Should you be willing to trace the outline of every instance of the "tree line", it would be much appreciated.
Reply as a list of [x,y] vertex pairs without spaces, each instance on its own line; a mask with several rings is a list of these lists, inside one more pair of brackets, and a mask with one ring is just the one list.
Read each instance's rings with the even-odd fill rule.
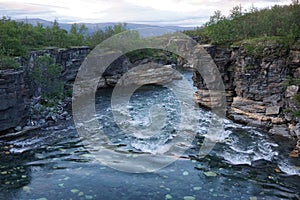
[[127,30],[126,24],[117,24],[113,26],[108,27],[103,30],[100,29],[92,33],[88,33],[88,30],[84,24],[72,24],[71,28],[69,32],[61,28],[59,24],[55,19],[52,26],[48,27],[44,27],[42,23],[38,23],[34,26],[30,24],[23,22],[18,22],[7,17],[3,17],[0,21],[0,69],[7,68],[12,68],[17,66],[16,62],[15,62],[13,57],[20,56],[25,57],[30,51],[42,49],[46,47],[54,47],[65,48],[73,46],[89,46],[92,48],[111,36],[119,33],[123,31]]
[[298,1],[293,1],[290,5],[280,6],[276,5],[270,8],[258,9],[252,6],[247,10],[243,10],[241,5],[233,7],[228,16],[224,16],[220,11],[215,11],[213,16],[211,16],[209,21],[205,23],[203,27],[199,27],[193,30],[185,31],[185,33],[191,36],[199,38],[200,42],[218,44],[231,44],[234,42],[252,38],[265,37],[285,37],[287,42],[292,43],[299,39],[300,35],[300,6]]
[[85,45],[89,46],[94,47],[101,42],[109,37],[113,35],[121,32],[127,30],[126,24],[118,24],[114,26],[110,26],[103,30],[98,30],[90,34],[89,35],[88,30],[84,24],[72,24],[70,31],[65,30],[60,27],[59,23],[55,20],[51,27],[45,27],[40,23],[34,26],[30,24],[23,22],[18,22],[7,17],[3,17],[0,21],[0,54],[8,56],[23,56],[29,51],[51,46],[52,47],[65,47]]

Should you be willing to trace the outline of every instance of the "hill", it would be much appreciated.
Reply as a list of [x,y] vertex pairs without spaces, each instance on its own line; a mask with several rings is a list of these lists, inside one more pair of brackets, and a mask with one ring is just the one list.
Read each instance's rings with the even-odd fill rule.
[[[167,25],[165,26],[161,26],[145,24],[127,23],[126,24],[127,29],[131,30],[138,29],[142,29],[147,28],[151,29],[158,31],[156,34],[154,35],[160,35],[165,34],[168,29],[170,30],[168,32],[191,30],[195,28],[193,27],[169,26]],[[107,23],[78,23],[79,26],[83,24],[85,25],[88,31],[88,33],[92,33],[98,30],[104,30],[108,27],[112,27],[119,24],[120,23],[113,22],[109,22]],[[38,25],[36,24],[41,24],[45,27],[49,27],[53,26],[54,22],[49,21],[38,18],[33,18],[29,19],[19,19],[15,20],[18,22],[22,22],[30,24],[34,26]],[[71,29],[72,23],[59,23],[59,24],[61,28],[66,30],[69,32]],[[165,31],[161,30],[159,31],[159,29],[165,29]]]
[[259,10],[256,8],[251,8],[246,12],[242,12],[241,6],[234,7],[231,11],[230,15],[226,17],[219,11],[215,11],[214,15],[210,17],[210,21],[206,23],[204,27],[199,29],[200,28],[190,31],[186,31],[185,33],[198,38],[200,42],[206,43],[208,42],[214,44],[229,45],[239,41],[247,40],[257,38],[267,38],[271,40],[278,39],[289,45],[300,39],[300,4],[294,2],[290,5],[280,6],[277,5],[272,7]]

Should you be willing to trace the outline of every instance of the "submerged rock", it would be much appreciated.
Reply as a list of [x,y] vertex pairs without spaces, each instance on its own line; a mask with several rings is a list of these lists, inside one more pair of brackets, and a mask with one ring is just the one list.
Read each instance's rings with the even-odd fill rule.
[[266,115],[278,115],[280,112],[280,108],[282,107],[278,106],[273,106],[271,107],[267,107],[266,110]]

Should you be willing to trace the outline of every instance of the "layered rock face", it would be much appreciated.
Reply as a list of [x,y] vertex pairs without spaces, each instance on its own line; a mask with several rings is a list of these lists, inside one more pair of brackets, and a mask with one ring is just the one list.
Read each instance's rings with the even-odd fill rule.
[[65,49],[61,49],[55,48],[39,51],[33,52],[29,55],[28,59],[20,59],[20,63],[21,67],[16,70],[4,70],[0,71],[0,97],[1,101],[0,108],[0,132],[4,130],[21,126],[26,125],[27,119],[31,117],[29,111],[30,106],[32,97],[40,95],[39,91],[37,89],[31,74],[35,66],[35,62],[38,57],[44,55],[49,55],[55,59],[56,63],[60,64],[63,68],[63,73],[60,78],[67,84],[70,82],[74,81],[78,70],[85,57],[86,57],[90,50],[88,47],[79,47],[77,48]]
[[[25,125],[27,119],[31,118],[29,108],[35,98],[41,95],[41,92],[36,85],[32,76],[38,56],[49,55],[54,59],[56,63],[62,66],[63,70],[60,78],[65,84],[65,88],[72,88],[79,69],[83,62],[87,57],[90,52],[90,47],[77,47],[75,48],[65,49],[51,48],[44,50],[32,52],[27,59],[20,59],[22,67],[17,70],[10,70],[0,71],[0,97],[1,101],[0,108],[0,132],[9,129]],[[135,84],[139,85],[148,84],[161,84],[169,82],[175,79],[180,79],[181,77],[173,70],[171,65],[152,63],[151,59],[138,61],[132,64],[129,58],[123,55],[118,58],[110,64],[98,79],[98,88],[112,87],[115,86],[121,77],[127,79],[126,84]],[[144,70],[135,70],[136,65],[142,65],[136,68],[142,67]],[[103,62],[103,60],[99,60],[96,62]],[[115,52],[110,52],[112,56]],[[130,72],[129,75],[125,73]]]
[[164,84],[172,81],[173,80],[178,80],[182,79],[182,76],[178,73],[176,73],[177,71],[173,69],[171,65],[163,65],[151,62],[141,65],[140,64],[138,68],[134,68],[124,75],[121,80],[120,84],[125,85],[123,86],[132,85],[138,85],[140,86],[148,84]]
[[57,64],[61,65],[63,68],[63,72],[61,76],[61,78],[66,84],[74,82],[75,79],[78,71],[83,61],[89,53],[91,48],[87,47],[83,46],[84,47],[76,47],[68,49],[51,48],[39,51],[36,51],[32,52],[27,60],[23,60],[22,63],[23,66],[28,69],[29,73],[32,71],[35,66],[36,61],[39,56],[50,55],[55,60]]
[[[227,114],[229,118],[241,123],[258,126],[267,129],[270,133],[288,136],[300,137],[300,128],[299,119],[296,114],[299,107],[297,100],[299,89],[300,67],[300,49],[292,49],[289,51],[281,45],[272,45],[264,48],[261,57],[251,56],[242,47],[230,48],[220,48],[212,46],[206,48],[207,52],[211,55],[219,70],[223,80],[225,88],[227,107]],[[205,86],[203,79],[199,73],[195,72],[193,77],[195,85],[198,89],[194,98],[198,104],[208,107],[211,107],[213,99]]]
[[0,106],[0,131],[21,125],[23,125],[26,121],[27,114],[28,108],[28,103],[29,97],[27,93],[27,90],[24,78],[25,76],[25,71],[23,70],[16,71],[12,70],[4,70],[0,72],[0,97],[1,101]]
[[[200,61],[202,61],[198,64],[194,62],[194,67],[198,67],[202,68],[202,64],[207,64],[213,61],[216,65],[218,70],[219,71],[211,72],[217,76],[221,75],[224,86],[224,91],[212,90],[208,90],[207,85],[203,78],[200,74],[199,71],[195,70],[193,77],[194,84],[198,89],[193,97],[195,102],[199,103],[202,106],[209,108],[213,108],[221,106],[225,106],[221,103],[220,105],[220,95],[225,96],[226,98],[226,106],[230,106],[232,102],[234,94],[235,96],[234,89],[234,83],[233,79],[234,73],[234,69],[232,65],[235,59],[232,54],[232,50],[216,48],[215,46],[203,46],[207,52],[206,57],[201,56]],[[219,88],[221,88],[217,86],[221,83],[215,82],[216,86]],[[202,70],[201,73],[203,75],[206,73]],[[226,92],[223,94],[218,94],[221,92]],[[215,80],[210,80],[213,81]]]
[[[221,75],[225,88],[227,112],[228,117],[238,122],[266,128],[270,133],[298,137],[300,136],[300,126],[298,114],[300,98],[299,96],[300,72],[300,49],[295,48],[288,50],[281,46],[277,45],[264,47],[261,57],[250,56],[242,47],[224,48],[220,48],[213,46],[204,46],[206,50],[213,59]],[[0,113],[0,131],[15,127],[24,124],[29,114],[27,109],[30,102],[30,98],[37,95],[34,86],[32,78],[30,74],[34,67],[37,57],[47,54],[54,58],[63,68],[63,72],[61,78],[70,88],[76,77],[79,68],[90,51],[89,47],[80,47],[69,49],[49,49],[41,51],[32,52],[28,60],[22,60],[23,67],[17,71],[12,70],[0,71],[0,94],[1,98]],[[121,56],[108,67],[99,79],[99,83],[98,88],[109,87],[114,86],[122,76],[131,80],[125,84],[132,84],[165,83],[174,79],[181,79],[172,69],[171,65],[166,66],[164,63],[156,64],[151,62],[151,60],[136,62],[133,65],[126,56]],[[204,80],[196,70],[193,77],[194,83],[198,90],[194,96],[194,100],[201,105],[207,107],[216,107],[220,106],[219,91],[209,91]],[[193,62],[194,67],[209,63],[211,58],[209,58],[204,54]],[[138,65],[145,69],[141,75],[140,71],[134,69]]]

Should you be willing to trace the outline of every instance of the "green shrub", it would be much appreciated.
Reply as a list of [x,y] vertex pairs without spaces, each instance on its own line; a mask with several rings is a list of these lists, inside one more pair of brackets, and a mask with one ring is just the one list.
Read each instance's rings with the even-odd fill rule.
[[[234,7],[229,16],[223,16],[220,11],[216,11],[212,17],[211,15],[210,21],[200,28],[190,31],[186,31],[185,33],[193,37],[201,38],[205,38],[205,41],[209,41],[213,44],[226,45],[239,41],[251,38],[256,38],[268,36],[268,37],[277,36],[284,38],[286,45],[292,46],[300,37],[300,4],[294,4],[281,6],[276,5],[271,8],[267,8],[261,9],[251,8],[242,12],[241,8]],[[259,48],[256,53],[254,49],[250,49],[255,54],[260,52]]]
[[14,58],[6,56],[0,56],[0,70],[7,69],[14,69],[18,67],[19,65],[18,63]]
[[300,117],[300,110],[296,110],[298,111],[294,111],[292,114],[292,117],[295,118]]
[[293,97],[293,101],[299,106],[300,106],[300,94],[298,94]]
[[264,47],[260,45],[248,44],[244,44],[243,47],[246,50],[247,54],[247,55],[251,56],[258,57],[262,56],[264,48]]
[[35,64],[34,69],[32,73],[32,76],[35,82],[41,89],[42,96],[46,98],[52,99],[54,98],[59,99],[63,98],[64,90],[64,83],[60,80],[60,76],[62,71],[62,67],[54,62],[56,61],[48,55],[39,56]]
[[[297,95],[292,98],[294,99],[292,99],[297,106],[300,106],[300,94],[297,94]],[[292,117],[297,118],[295,117],[300,117],[300,110],[296,109],[298,110],[293,111],[292,116]]]
[[264,55],[264,49],[267,47],[272,47],[272,48],[276,47],[276,52],[273,52],[274,55],[280,56],[284,56],[287,52],[289,49],[289,44],[288,39],[287,37],[271,36],[266,36],[262,37],[248,39],[245,39],[241,41],[235,42],[232,44],[235,46],[240,46],[246,51],[247,55],[255,57],[260,57],[267,56],[269,55]]
[[163,61],[167,63],[176,62],[178,55],[175,54],[171,52],[162,50],[160,49],[154,49],[146,48],[144,49],[140,49],[136,50],[126,53],[126,56],[131,60],[129,61],[133,62],[147,58],[153,61]]
[[291,76],[287,76],[287,78],[283,83],[283,85],[286,89],[288,86],[295,85],[300,85],[300,79],[298,78],[292,78]]

